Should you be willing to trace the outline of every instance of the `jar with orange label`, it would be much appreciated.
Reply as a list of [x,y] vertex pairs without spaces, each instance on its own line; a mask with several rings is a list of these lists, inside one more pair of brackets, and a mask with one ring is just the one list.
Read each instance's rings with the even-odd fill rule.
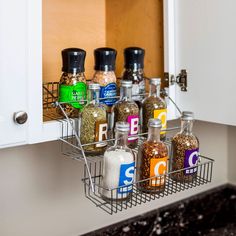
[[[143,100],[142,110],[143,122],[142,130],[145,134],[148,130],[148,122],[150,118],[157,118],[161,120],[162,124],[162,129],[166,129],[167,127],[167,107],[165,101],[160,97],[160,93],[161,79],[159,78],[151,78],[149,83],[150,85],[149,96]],[[162,130],[161,133],[161,140],[164,140],[166,136],[166,131]]]
[[108,125],[106,113],[106,106],[103,104],[99,104],[99,99],[100,85],[96,83],[91,83],[93,84],[89,84],[88,96],[88,100],[89,102],[84,108],[81,115],[81,119],[80,138],[82,144],[87,144],[95,142],[96,144],[87,145],[83,146],[84,151],[89,154],[99,154],[104,152],[107,144],[104,140],[104,143],[103,140],[107,139],[107,133]]
[[167,170],[167,166],[168,150],[167,146],[160,140],[160,132],[162,125],[161,120],[152,118],[153,119],[149,119],[148,126],[148,140],[141,144],[138,151],[137,164],[136,175],[137,185],[138,189],[144,192],[151,193],[159,193],[165,190],[165,181],[166,179],[165,174]]

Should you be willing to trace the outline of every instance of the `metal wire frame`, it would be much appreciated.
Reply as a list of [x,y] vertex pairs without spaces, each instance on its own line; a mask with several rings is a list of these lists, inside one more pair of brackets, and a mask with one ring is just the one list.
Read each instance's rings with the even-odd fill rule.
[[[109,189],[102,187],[102,158],[96,158],[96,161],[89,163],[89,169],[85,167],[84,172],[84,177],[82,180],[84,183],[84,188],[85,196],[97,206],[109,214],[113,214],[126,209],[157,199],[179,192],[202,185],[211,182],[212,179],[213,159],[201,155],[201,162],[196,165],[197,173],[195,178],[189,178],[189,180],[184,180],[181,182],[176,181],[172,178],[174,174],[179,173],[187,169],[191,169],[191,167],[174,171],[170,171],[163,175],[157,176],[136,182],[130,185],[131,192],[128,198],[123,200],[117,197],[118,189],[123,189],[128,187],[126,186],[120,186],[119,188]],[[162,191],[154,193],[149,193],[145,192],[140,189],[140,185],[143,183],[150,183],[151,180],[156,180],[162,178],[165,182],[164,188],[160,189]],[[91,183],[87,175],[89,171],[92,176],[92,182],[95,192],[91,191]],[[104,191],[109,194],[109,198],[104,199],[101,193]]]
[[[174,173],[185,170],[184,169],[173,172],[169,172],[162,176],[158,176],[158,178],[165,178],[165,189],[161,192],[155,194],[151,194],[140,191],[138,185],[146,181],[153,179],[157,180],[157,177],[155,177],[137,182],[131,185],[132,191],[128,200],[121,200],[117,198],[117,188],[113,189],[105,189],[101,187],[102,169],[102,156],[95,157],[88,156],[84,154],[83,146],[95,144],[99,142],[94,142],[81,145],[79,135],[80,119],[72,119],[67,116],[62,107],[60,102],[58,102],[58,83],[51,82],[43,85],[44,93],[43,98],[44,116],[50,119],[61,121],[62,127],[62,135],[60,139],[62,142],[61,149],[64,154],[76,160],[81,160],[85,163],[84,176],[83,180],[84,186],[85,196],[93,202],[97,206],[101,208],[110,214],[116,213],[123,210],[161,197],[190,188],[210,182],[212,177],[213,160],[209,158],[202,156],[202,160],[208,160],[204,163],[200,162],[197,166],[197,177],[193,181],[180,183],[173,180],[171,177]],[[109,192],[110,198],[112,200],[104,200],[101,196],[102,189]],[[59,117],[58,114],[51,111],[55,111],[55,105],[61,110],[65,117]],[[135,135],[139,138],[139,144],[143,142],[143,137],[147,133]],[[166,139],[169,149],[169,153],[171,153],[170,139]],[[109,145],[113,144],[114,139],[105,140]],[[179,129],[179,127],[167,128],[166,131]],[[177,105],[171,100],[181,114],[181,112]],[[121,186],[120,189],[128,187],[126,186]],[[50,112],[45,114],[45,110]]]

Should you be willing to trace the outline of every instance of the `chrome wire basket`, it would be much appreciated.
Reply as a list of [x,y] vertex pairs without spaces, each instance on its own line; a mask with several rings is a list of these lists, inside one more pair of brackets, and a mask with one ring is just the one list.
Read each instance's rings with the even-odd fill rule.
[[[167,162],[167,171],[165,174],[146,179],[139,181],[134,180],[131,184],[109,189],[102,187],[103,175],[103,156],[90,156],[85,154],[83,147],[87,145],[92,145],[106,141],[108,146],[113,145],[114,139],[103,140],[102,142],[95,142],[81,145],[79,136],[80,118],[69,118],[58,101],[58,83],[43,84],[43,96],[44,114],[45,120],[58,120],[61,124],[61,148],[62,153],[67,156],[76,160],[82,161],[84,165],[84,175],[82,179],[84,186],[84,190],[85,196],[97,206],[109,214],[113,214],[126,209],[163,197],[211,182],[212,178],[212,173],[214,160],[208,157],[201,155],[200,156],[198,164],[193,167],[182,169],[175,171],[171,171],[171,154],[172,152],[171,137],[168,137],[165,142],[168,148],[169,155],[169,159]],[[151,180],[152,181],[163,183],[158,191],[152,192],[144,191],[143,185],[148,186]],[[175,180],[175,176],[189,170],[190,172],[194,167],[194,178],[190,175],[180,182]],[[146,134],[133,135],[138,138],[138,147],[133,150],[137,155],[139,145],[146,140]],[[170,131],[179,129],[181,127],[166,128],[167,134]],[[63,117],[56,114],[56,108],[61,110]],[[129,189],[127,196],[122,196],[122,194],[126,192],[127,188]]]

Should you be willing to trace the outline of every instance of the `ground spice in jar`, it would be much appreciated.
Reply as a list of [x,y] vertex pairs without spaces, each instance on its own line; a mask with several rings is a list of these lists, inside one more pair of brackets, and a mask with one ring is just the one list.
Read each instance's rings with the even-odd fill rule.
[[[161,121],[158,119],[149,119],[149,126],[148,139],[144,143],[140,145],[138,153],[137,164],[136,175],[137,185],[139,189],[144,192],[151,193],[159,193],[165,190],[165,182],[166,178],[164,174],[166,173],[167,169],[168,148],[164,143],[160,141],[160,137]],[[161,175],[160,177],[153,178],[153,177]]]
[[[101,142],[101,141],[107,139],[107,130],[108,128],[106,112],[106,108],[103,104],[99,104],[99,84],[90,84],[89,87],[89,101],[91,98],[92,102],[91,103],[86,105],[81,114],[81,120],[80,139],[82,144],[85,144],[95,142],[99,142],[101,143],[99,143],[82,147],[86,153],[93,154],[100,154],[104,152],[107,144],[106,142]],[[93,96],[92,100],[91,96]]]
[[171,171],[176,171],[181,169],[188,168],[188,169],[171,174],[171,178],[179,182],[192,182],[197,176],[198,167],[197,166],[199,159],[199,142],[196,136],[192,133],[193,119],[193,112],[183,112],[181,119],[182,124],[181,125],[181,132],[177,134],[173,137],[172,144],[173,153],[171,163]]
[[[145,133],[148,131],[148,122],[150,118],[157,118],[161,120],[162,122],[162,129],[166,129],[167,127],[167,107],[165,102],[160,96],[160,89],[161,79],[157,78],[154,78],[150,79],[150,88],[149,95],[148,97],[144,99],[142,107],[143,122],[142,127],[142,132]],[[166,132],[165,131],[161,131],[161,137],[160,135],[161,140],[164,140],[166,136]]]
[[[114,122],[122,121],[127,122],[130,124],[130,129],[129,136],[138,134],[139,126],[139,110],[138,106],[132,99],[132,81],[122,81],[121,88],[121,97],[119,101],[114,105],[112,110],[114,118]],[[137,147],[138,139],[137,137],[129,137],[128,140],[128,147],[133,148]]]

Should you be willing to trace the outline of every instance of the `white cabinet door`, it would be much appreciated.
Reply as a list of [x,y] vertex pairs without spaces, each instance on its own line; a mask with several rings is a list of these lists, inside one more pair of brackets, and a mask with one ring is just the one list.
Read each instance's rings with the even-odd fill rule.
[[13,118],[14,112],[21,111],[27,112],[27,58],[28,54],[27,47],[27,0],[0,0],[0,108],[0,147],[12,146],[25,143],[27,139],[27,122],[21,125],[14,123]]
[[172,0],[168,2],[173,4],[173,28],[175,33],[174,38],[174,49],[175,71],[176,75],[182,69],[187,69],[188,73],[188,92],[180,92],[180,88],[176,87],[176,101],[183,110],[190,110],[195,112],[196,119],[213,122],[232,125],[236,125],[236,32],[236,0]]

